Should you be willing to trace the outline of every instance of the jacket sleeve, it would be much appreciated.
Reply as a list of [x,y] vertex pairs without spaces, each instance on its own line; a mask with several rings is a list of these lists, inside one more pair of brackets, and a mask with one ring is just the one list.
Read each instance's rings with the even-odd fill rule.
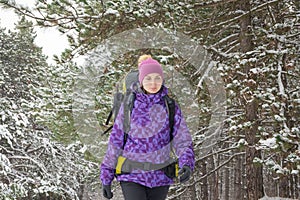
[[179,167],[181,168],[185,165],[190,167],[193,171],[195,164],[195,159],[192,140],[189,130],[185,121],[182,113],[181,110],[177,104],[176,103],[175,109],[174,124],[173,137],[173,141],[172,141],[175,152],[179,159]]
[[123,129],[123,117],[124,119],[123,110],[123,106],[121,106],[118,114],[114,123],[111,134],[110,135],[107,149],[106,153],[100,167],[101,172],[100,173],[100,178],[102,182],[102,184],[106,185],[110,185],[114,178],[115,168],[117,162],[118,156],[122,153],[123,139],[124,134]]

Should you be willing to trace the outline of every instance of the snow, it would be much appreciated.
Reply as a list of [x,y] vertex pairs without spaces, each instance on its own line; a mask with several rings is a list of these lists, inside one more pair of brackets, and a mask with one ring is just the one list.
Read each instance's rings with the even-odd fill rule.
[[259,149],[276,149],[278,146],[276,142],[276,138],[269,138],[265,140],[264,139],[260,139],[259,141],[260,145]]
[[229,129],[229,131],[233,132],[234,131],[238,129],[238,127],[234,125],[235,126],[231,126]]
[[297,200],[295,199],[286,198],[278,197],[270,197],[266,196],[258,200]]
[[262,72],[263,71],[259,68],[254,68],[250,69],[250,72],[254,74],[258,74]]
[[299,170],[293,170],[292,169],[291,174],[298,175],[299,174]]
[[2,122],[4,122],[6,118],[6,116],[4,112],[2,111],[0,114],[1,114],[1,118]]
[[291,130],[292,133],[298,133],[299,135],[300,131],[299,128],[293,127]]
[[266,103],[262,105],[262,108],[265,109],[270,107],[268,103],[267,105]]
[[4,154],[0,153],[0,165],[3,170],[0,171],[0,174],[2,174],[6,175],[8,173],[6,172],[11,172],[11,165],[9,160]]
[[235,86],[239,86],[240,84],[238,80],[233,80],[232,82]]
[[243,146],[248,145],[247,141],[244,139],[240,139],[238,142],[238,146]]
[[274,115],[274,119],[278,122],[282,122],[285,121],[285,118],[280,116],[281,115]]
[[1,139],[6,139],[7,143],[12,147],[12,143],[13,137],[12,135],[7,128],[7,125],[0,125],[0,139],[3,140]]
[[250,62],[251,64],[251,62],[255,62],[258,60],[255,58],[250,58],[248,59],[242,59],[240,62],[241,65],[244,65]]
[[264,136],[268,136],[271,135],[267,132],[262,132],[261,135]]
[[79,151],[80,153],[84,154],[88,148],[85,144]]
[[108,8],[104,14],[105,15],[109,15],[110,14],[118,16],[116,17],[120,16],[119,12],[118,11],[111,8]]
[[280,104],[276,102],[274,102],[270,105],[276,108],[280,108]]

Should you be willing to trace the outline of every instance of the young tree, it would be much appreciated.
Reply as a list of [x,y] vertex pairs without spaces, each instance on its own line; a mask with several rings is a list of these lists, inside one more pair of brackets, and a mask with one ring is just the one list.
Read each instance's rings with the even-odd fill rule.
[[1,199],[46,199],[49,197],[52,199],[80,199],[83,193],[85,176],[90,170],[93,164],[84,160],[78,151],[82,146],[79,144],[67,147],[52,140],[53,134],[47,127],[37,122],[36,119],[41,113],[41,109],[44,103],[45,95],[45,84],[43,77],[45,76],[47,69],[46,57],[42,54],[41,49],[33,43],[35,35],[32,28],[32,24],[22,18],[20,22],[16,25],[18,32],[7,32],[3,29],[0,29],[1,52],[0,57],[1,62],[0,89],[1,112],[0,127],[0,177]]

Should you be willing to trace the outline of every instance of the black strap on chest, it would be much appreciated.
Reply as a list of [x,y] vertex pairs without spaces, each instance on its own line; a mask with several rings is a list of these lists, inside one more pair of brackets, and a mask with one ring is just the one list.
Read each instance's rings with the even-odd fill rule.
[[175,122],[174,120],[175,116],[175,100],[171,98],[167,95],[165,97],[164,95],[164,99],[166,104],[167,112],[168,110],[169,120],[170,136],[170,141],[174,140],[173,139],[173,134]]

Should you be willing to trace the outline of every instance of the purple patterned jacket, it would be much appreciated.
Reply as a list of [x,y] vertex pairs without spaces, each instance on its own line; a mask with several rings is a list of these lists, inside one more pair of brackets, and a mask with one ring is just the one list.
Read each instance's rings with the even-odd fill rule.
[[[102,162],[100,179],[104,185],[110,185],[114,178],[114,172],[118,156],[122,154],[125,157],[135,161],[142,162],[163,163],[167,161],[170,157],[170,151],[169,118],[166,106],[163,98],[168,92],[167,88],[163,86],[163,89],[158,93],[149,95],[136,92],[136,98],[131,116],[131,123],[127,141],[123,151],[122,149],[124,132],[123,131],[123,121],[124,117],[123,110],[123,106],[121,106],[119,113],[115,121],[109,140],[107,152]],[[189,166],[193,171],[194,167],[194,155],[192,143],[192,139],[180,109],[176,103],[175,109],[173,138],[172,145],[179,160],[179,166],[180,168],[185,165]],[[125,181],[134,182],[149,187],[155,187],[173,184],[173,180],[167,177],[162,170],[143,171],[139,169],[138,170],[134,170],[129,174],[124,174],[116,176],[118,181]]]

